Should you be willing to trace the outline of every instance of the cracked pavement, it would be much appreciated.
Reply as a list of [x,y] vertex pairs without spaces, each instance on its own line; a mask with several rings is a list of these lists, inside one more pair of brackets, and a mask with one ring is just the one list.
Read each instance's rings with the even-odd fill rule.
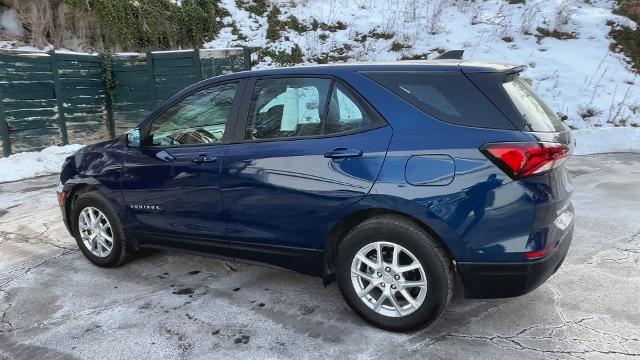
[[325,288],[319,279],[280,270],[152,250],[118,269],[102,269],[92,265],[84,258],[62,224],[55,196],[56,175],[0,185],[0,359],[162,358],[171,359],[238,358],[318,358],[541,359],[640,359],[640,154],[605,154],[572,158],[568,164],[575,187],[576,230],[567,260],[555,275],[534,292],[518,298],[493,300],[464,300],[458,294],[444,318],[427,330],[405,334],[390,333],[368,326],[348,309],[334,283]]

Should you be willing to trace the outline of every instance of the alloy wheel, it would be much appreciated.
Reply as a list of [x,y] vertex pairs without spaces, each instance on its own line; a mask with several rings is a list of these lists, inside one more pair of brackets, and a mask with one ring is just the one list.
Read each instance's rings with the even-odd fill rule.
[[401,317],[409,315],[420,308],[426,298],[427,292],[427,279],[423,266],[416,257],[407,249],[397,244],[390,242],[375,242],[366,245],[359,250],[353,258],[351,268],[351,279],[358,298],[371,309],[381,315],[392,317]]
[[86,207],[80,212],[78,224],[80,236],[85,247],[94,255],[98,257],[106,257],[111,253],[113,246],[113,231],[109,221],[102,211],[94,207]]

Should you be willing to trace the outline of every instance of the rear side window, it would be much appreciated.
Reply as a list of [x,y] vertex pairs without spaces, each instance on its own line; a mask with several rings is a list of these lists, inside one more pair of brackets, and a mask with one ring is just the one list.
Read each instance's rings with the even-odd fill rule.
[[336,83],[333,88],[329,105],[327,112],[327,116],[324,134],[332,134],[350,131],[360,128],[365,128],[370,126],[373,122],[366,111],[350,93],[344,89],[342,84]]
[[365,75],[424,112],[440,120],[455,124],[467,126],[502,129],[515,129],[514,125],[468,80],[460,73],[410,72],[370,72]]
[[502,84],[507,94],[516,107],[524,120],[529,126],[531,131],[544,132],[553,132],[566,130],[566,128],[560,119],[533,91],[523,79],[517,77],[512,81],[506,82]]

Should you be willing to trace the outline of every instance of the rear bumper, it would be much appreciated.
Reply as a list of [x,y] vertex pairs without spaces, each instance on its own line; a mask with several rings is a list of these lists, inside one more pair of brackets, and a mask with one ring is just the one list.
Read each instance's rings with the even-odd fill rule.
[[464,285],[465,298],[503,298],[523,295],[537,288],[556,272],[566,257],[573,235],[573,223],[558,246],[553,251],[543,258],[535,261],[502,263],[494,262],[458,262],[457,268]]

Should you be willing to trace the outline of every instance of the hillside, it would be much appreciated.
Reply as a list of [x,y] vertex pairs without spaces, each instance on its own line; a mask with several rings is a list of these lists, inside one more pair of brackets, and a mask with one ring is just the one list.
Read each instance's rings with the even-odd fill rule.
[[[607,126],[640,126],[640,80],[631,58],[620,52],[612,36],[621,39],[616,31],[626,29],[637,38],[636,24],[627,17],[613,14],[620,4],[614,1],[590,0],[495,0],[474,2],[454,0],[412,1],[408,0],[336,0],[314,1],[308,0],[270,1],[222,0],[217,4],[216,31],[202,47],[215,48],[241,45],[256,48],[253,57],[256,68],[312,63],[401,60],[431,58],[446,50],[465,49],[465,58],[525,64],[529,66],[523,75],[552,107],[561,114],[572,128],[585,128]],[[194,1],[184,0],[173,6],[192,6]],[[8,40],[3,46],[21,46]],[[634,56],[633,50],[627,50],[627,55]]]
[[[423,58],[431,58],[444,50],[465,48],[465,58],[519,63],[529,65],[524,76],[532,80],[533,86],[554,109],[566,116],[568,125],[578,128],[618,125],[640,126],[640,80],[623,54],[610,51],[612,41],[608,34],[613,23],[635,26],[629,19],[612,14],[615,3],[604,1],[523,1],[519,4],[510,4],[504,0],[474,2],[445,0],[427,1],[367,1],[361,0],[305,1],[285,2],[280,4],[276,22],[273,12],[262,17],[246,8],[237,8],[235,0],[224,0],[223,7],[233,9],[217,39],[207,43],[205,47],[222,47],[238,44],[265,48],[257,54],[258,67],[276,66],[283,62],[293,63],[300,61],[318,63],[341,61],[376,61]],[[270,31],[274,27],[280,30],[274,34]]]

